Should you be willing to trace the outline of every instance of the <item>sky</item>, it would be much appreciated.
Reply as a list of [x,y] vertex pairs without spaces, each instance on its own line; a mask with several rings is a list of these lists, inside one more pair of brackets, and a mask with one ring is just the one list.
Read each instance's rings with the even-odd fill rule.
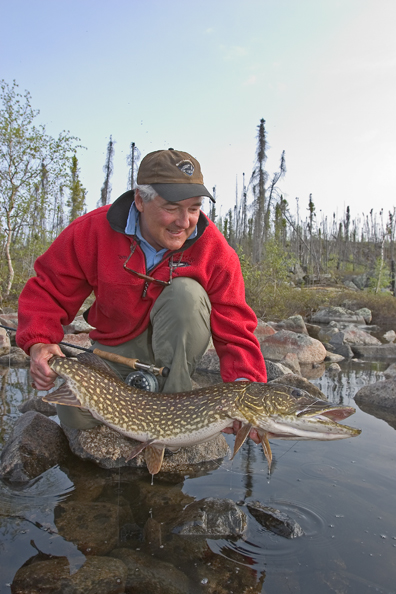
[[267,170],[270,176],[278,170],[281,153],[285,150],[287,173],[278,185],[292,212],[305,218],[311,193],[318,219],[335,215],[341,218],[348,205],[353,218],[383,209],[386,216],[396,203],[396,0],[194,0],[11,0],[0,0],[0,78],[11,84],[15,78],[21,92],[30,91],[33,107],[41,111],[37,121],[44,124],[48,133],[56,137],[63,129],[78,137],[85,148],[78,151],[81,181],[86,189],[88,210],[95,209],[103,182],[107,143],[112,135],[115,149],[111,202],[127,189],[128,173],[127,156],[134,141],[142,156],[152,151],[171,147],[191,153],[201,164],[206,188],[216,187],[217,213],[225,215],[242,191],[243,173],[248,181],[255,165],[258,124],[265,118],[268,146]]

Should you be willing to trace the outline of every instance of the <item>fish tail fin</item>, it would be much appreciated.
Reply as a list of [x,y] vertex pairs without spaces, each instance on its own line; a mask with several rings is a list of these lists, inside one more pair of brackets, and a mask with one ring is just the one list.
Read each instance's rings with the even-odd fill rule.
[[231,459],[233,459],[243,444],[246,440],[252,427],[251,423],[247,423],[240,428],[236,435],[234,446],[233,454]]
[[165,447],[163,446],[151,446],[151,445],[145,448],[144,456],[147,466],[148,470],[152,475],[156,474],[160,471],[162,464],[164,455]]

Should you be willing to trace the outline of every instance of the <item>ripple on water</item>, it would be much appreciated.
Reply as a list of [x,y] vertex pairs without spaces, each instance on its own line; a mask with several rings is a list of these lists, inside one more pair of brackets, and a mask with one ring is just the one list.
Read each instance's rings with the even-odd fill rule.
[[43,473],[39,477],[20,487],[0,481],[0,503],[3,516],[16,516],[21,515],[26,512],[30,512],[34,509],[53,508],[60,502],[66,498],[74,489],[74,485],[63,471],[60,470],[59,466],[55,466]]

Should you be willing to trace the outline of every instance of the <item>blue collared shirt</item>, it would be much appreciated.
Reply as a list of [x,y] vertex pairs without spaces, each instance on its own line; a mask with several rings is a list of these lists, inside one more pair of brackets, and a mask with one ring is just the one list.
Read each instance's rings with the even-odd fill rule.
[[[147,242],[143,237],[140,230],[139,213],[133,201],[130,209],[125,230],[126,235],[134,235],[138,238],[146,259],[146,265],[147,271],[152,270],[162,259],[168,249],[164,248],[158,251]],[[191,239],[197,236],[197,226],[190,236]]]

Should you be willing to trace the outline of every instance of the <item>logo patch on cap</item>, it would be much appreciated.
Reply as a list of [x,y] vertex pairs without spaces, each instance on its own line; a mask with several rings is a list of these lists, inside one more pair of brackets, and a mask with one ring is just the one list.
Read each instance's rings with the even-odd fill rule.
[[193,163],[189,160],[183,160],[176,164],[176,165],[181,171],[189,176],[192,176],[194,172],[194,167]]

